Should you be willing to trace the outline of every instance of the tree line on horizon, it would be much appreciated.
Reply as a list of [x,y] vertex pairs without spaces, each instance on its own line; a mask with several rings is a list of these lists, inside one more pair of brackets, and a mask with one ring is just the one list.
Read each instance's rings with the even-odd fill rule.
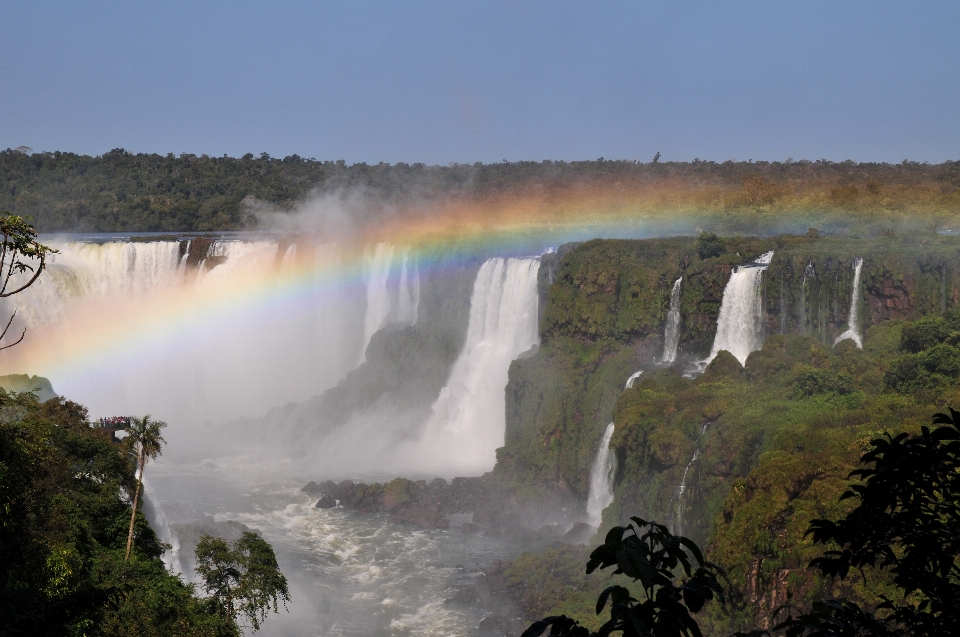
[[248,153],[240,158],[186,154],[135,154],[118,148],[97,157],[57,151],[32,153],[25,149],[0,150],[0,207],[33,219],[38,232],[184,231],[193,232],[256,229],[259,219],[247,203],[262,202],[288,211],[316,192],[353,192],[371,206],[411,207],[425,202],[492,201],[506,197],[531,197],[550,202],[566,196],[601,198],[609,205],[627,210],[675,209],[680,201],[707,213],[748,211],[782,213],[811,207],[841,213],[934,216],[934,224],[960,216],[960,160],[933,164],[905,160],[899,164],[790,160],[784,162],[748,161],[637,162],[632,160],[530,161],[429,166],[418,163],[353,164],[291,155],[283,158]]

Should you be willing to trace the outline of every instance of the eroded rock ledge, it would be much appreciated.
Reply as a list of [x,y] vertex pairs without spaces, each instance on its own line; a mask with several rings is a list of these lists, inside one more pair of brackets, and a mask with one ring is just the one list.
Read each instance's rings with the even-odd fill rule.
[[387,483],[356,483],[352,481],[309,483],[302,488],[303,493],[319,496],[317,508],[331,508],[338,506],[364,513],[389,513],[391,522],[414,525],[426,529],[451,528],[451,521],[464,532],[482,532],[488,535],[507,535],[522,540],[550,538],[569,543],[585,542],[593,533],[594,528],[578,520],[582,515],[583,503],[570,494],[553,491],[540,491],[533,497],[521,498],[513,490],[498,483],[488,474],[482,477],[456,477],[450,483],[439,477],[428,483],[424,480],[415,481],[399,478]]

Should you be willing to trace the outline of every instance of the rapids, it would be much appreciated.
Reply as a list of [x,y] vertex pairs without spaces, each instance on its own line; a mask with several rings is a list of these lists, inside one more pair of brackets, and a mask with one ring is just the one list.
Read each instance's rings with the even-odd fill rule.
[[161,460],[149,467],[154,492],[159,493],[159,508],[167,510],[170,525],[183,524],[202,512],[222,521],[234,520],[260,532],[276,551],[281,570],[288,576],[292,598],[288,613],[270,614],[257,636],[380,637],[403,635],[494,637],[500,633],[478,629],[480,621],[496,608],[448,602],[463,586],[476,583],[493,560],[513,559],[523,550],[541,550],[549,540],[535,540],[524,543],[456,529],[423,530],[390,523],[387,515],[364,514],[337,508],[324,510],[313,507],[316,499],[300,492],[302,481],[258,479],[237,483],[235,472],[224,472],[211,466],[170,464]]

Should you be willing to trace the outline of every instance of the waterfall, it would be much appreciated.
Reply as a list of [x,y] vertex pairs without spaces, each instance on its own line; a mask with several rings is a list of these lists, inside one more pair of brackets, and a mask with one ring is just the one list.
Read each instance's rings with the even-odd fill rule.
[[294,243],[289,245],[284,254],[281,263],[281,271],[287,271],[294,266],[297,258],[297,245]]
[[466,342],[452,369],[447,381],[434,405],[424,433],[425,442],[436,449],[450,466],[459,471],[489,472],[495,462],[495,450],[503,445],[505,425],[505,388],[511,361],[538,342],[537,321],[538,309],[537,278],[539,258],[493,258],[483,263],[477,274],[472,294]]
[[682,276],[674,282],[671,293],[670,305],[665,327],[664,336],[664,347],[662,359],[662,363],[671,364],[676,360],[679,339],[680,317],[680,297]]
[[779,334],[786,334],[788,322],[787,309],[787,302],[785,292],[785,280],[781,278],[780,293],[780,317]]
[[674,526],[674,534],[678,535],[682,535],[683,510],[683,497],[686,487],[687,475],[692,465],[698,460],[699,454],[699,448],[694,451],[694,453],[685,467],[680,484],[677,487],[675,496],[677,505],[676,508],[676,516]]
[[175,574],[183,574],[183,568],[180,556],[180,549],[179,538],[171,530],[162,508],[149,482],[143,478],[142,483],[143,490],[142,497],[143,512],[148,521],[162,543],[170,545],[170,548],[163,553],[162,559],[168,571]]
[[64,318],[67,308],[75,299],[103,295],[123,295],[129,298],[140,298],[163,291],[177,285],[182,281],[184,269],[179,256],[179,241],[163,241],[159,242],[111,242],[99,244],[77,242],[51,243],[60,253],[50,255],[48,266],[43,276],[32,286],[10,301],[16,304],[19,317],[31,328],[57,322]]
[[676,503],[674,525],[674,534],[678,535],[682,535],[683,521],[683,497],[687,487],[687,479],[689,471],[693,464],[699,459],[700,445],[700,441],[709,427],[709,422],[702,423],[700,434],[697,440],[697,446],[690,460],[685,467],[681,480],[675,491],[674,499]]
[[373,250],[365,249],[363,257],[364,273],[366,281],[366,293],[367,307],[364,322],[364,334],[359,363],[365,362],[365,353],[373,334],[381,329],[386,322],[391,310],[391,301],[388,284],[394,251],[394,247],[386,243],[377,243]]
[[602,511],[614,501],[613,483],[616,471],[616,456],[610,453],[609,445],[614,433],[615,425],[612,421],[606,428],[604,433],[590,472],[589,490],[586,509],[589,524],[598,528],[602,520]]
[[805,267],[801,282],[801,287],[799,297],[799,323],[800,333],[804,335],[808,335],[807,299],[809,286],[808,279],[815,278],[816,274],[812,262]]
[[762,277],[774,254],[771,250],[749,264],[735,268],[724,290],[717,326],[717,331],[711,352],[705,363],[709,364],[721,350],[727,350],[744,365],[750,353],[761,348],[763,343]]
[[417,318],[420,291],[419,274],[415,264],[410,264],[409,248],[404,255],[401,270],[400,279],[397,292],[397,303],[396,322],[411,325],[416,324]]
[[373,250],[366,249],[363,256],[367,306],[364,321],[364,336],[359,360],[360,364],[366,360],[366,349],[375,333],[391,322],[409,325],[415,324],[417,319],[419,296],[419,274],[414,263],[411,274],[409,248],[404,254],[398,280],[395,263],[395,246],[385,243],[378,243]]
[[[353,265],[344,261],[345,251],[336,243],[312,245],[303,240],[280,251],[277,239],[193,241],[188,250],[207,259],[204,268],[187,268],[180,241],[110,241],[102,243],[50,241],[60,252],[50,256],[48,268],[35,284],[18,295],[0,301],[4,317],[18,310],[13,330],[28,329],[25,341],[0,358],[0,373],[30,372],[48,376],[59,392],[86,405],[94,416],[122,413],[151,413],[171,423],[186,426],[259,415],[278,405],[306,400],[333,386],[356,366],[365,334],[366,286],[353,284]],[[405,320],[415,319],[419,284],[416,260],[412,252],[407,259]],[[397,262],[390,295],[396,298],[401,263]],[[59,363],[59,351],[71,362],[68,368]]]
[[850,306],[847,330],[838,336],[834,342],[834,346],[845,339],[850,339],[854,341],[858,348],[862,349],[862,336],[860,332],[859,309],[861,278],[863,259],[858,257],[854,261],[854,275],[853,288]]
[[624,389],[631,389],[633,386],[635,381],[644,373],[640,370],[632,374],[626,381]]

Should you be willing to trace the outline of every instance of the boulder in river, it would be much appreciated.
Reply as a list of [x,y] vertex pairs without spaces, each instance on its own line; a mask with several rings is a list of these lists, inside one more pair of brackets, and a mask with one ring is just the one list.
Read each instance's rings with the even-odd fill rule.
[[337,500],[332,496],[328,494],[325,494],[320,497],[315,506],[315,507],[321,509],[326,509],[335,508],[337,505]]
[[576,522],[573,526],[563,537],[564,541],[574,544],[584,543],[588,541],[596,531],[596,528],[583,522]]

